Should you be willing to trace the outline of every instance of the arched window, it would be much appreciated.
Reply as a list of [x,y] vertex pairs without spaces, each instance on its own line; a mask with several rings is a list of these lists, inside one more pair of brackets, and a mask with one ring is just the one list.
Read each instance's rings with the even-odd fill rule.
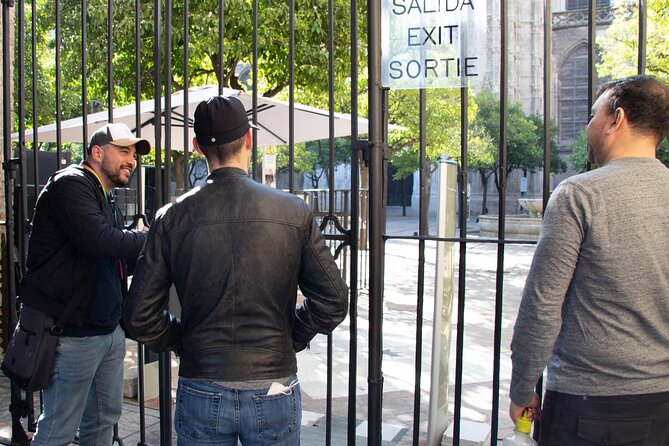
[[577,138],[581,129],[587,125],[587,119],[589,115],[588,106],[588,53],[587,46],[583,44],[572,51],[559,68],[558,77],[559,84],[557,97],[558,105],[559,143],[561,147],[570,146]]

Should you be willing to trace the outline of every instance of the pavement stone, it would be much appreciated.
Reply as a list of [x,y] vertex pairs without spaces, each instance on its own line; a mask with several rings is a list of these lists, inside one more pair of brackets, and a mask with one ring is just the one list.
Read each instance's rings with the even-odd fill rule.
[[[391,239],[386,242],[383,320],[383,445],[413,445],[417,287],[419,244],[417,240]],[[463,358],[462,419],[487,424],[491,422],[494,323],[495,307],[495,280],[497,261],[497,244],[472,242],[466,246],[466,288],[464,353]],[[507,415],[510,371],[509,345],[521,292],[534,250],[534,245],[507,245],[505,249],[500,386],[499,426],[498,439],[502,438],[514,429]],[[298,354],[298,367],[303,399],[302,445],[325,445],[326,421],[327,337],[318,335],[311,344],[311,348]],[[346,445],[348,412],[349,338],[349,322],[348,318],[332,335],[333,364],[332,373],[331,436],[333,445]],[[426,241],[425,248],[424,314],[423,318],[420,399],[420,444],[425,444],[430,393],[430,378],[436,242]],[[366,444],[367,426],[368,309],[370,296],[361,291],[358,308],[358,347],[356,381],[356,444]],[[386,235],[414,235],[419,229],[417,209],[407,208],[405,216],[401,207],[390,207],[387,213]],[[136,399],[126,399],[123,415],[119,424],[119,433],[123,444],[130,445],[140,444],[139,411]],[[0,444],[8,444],[11,433],[9,407],[9,381],[0,376]],[[158,403],[149,400],[145,415],[145,443],[151,445],[160,444]],[[449,372],[449,418],[453,413],[456,314],[453,314]],[[136,362],[136,350],[130,341],[126,360],[128,367]],[[474,239],[478,236],[478,226],[473,222],[468,225],[468,235]],[[428,219],[431,233],[435,232],[436,219],[433,212]],[[178,362],[173,362],[173,383],[176,388]],[[457,248],[454,271],[457,276],[459,258]],[[457,300],[457,277],[454,292]]]

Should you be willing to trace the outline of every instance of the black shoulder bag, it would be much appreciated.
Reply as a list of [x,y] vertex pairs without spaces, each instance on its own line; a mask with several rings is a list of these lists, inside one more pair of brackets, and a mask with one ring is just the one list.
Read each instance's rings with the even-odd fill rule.
[[32,392],[44,389],[48,384],[58,343],[58,336],[62,334],[63,329],[86,293],[78,293],[78,296],[69,301],[57,322],[54,317],[23,304],[21,305],[19,319],[4,355],[2,363],[0,367],[5,375],[25,391]]

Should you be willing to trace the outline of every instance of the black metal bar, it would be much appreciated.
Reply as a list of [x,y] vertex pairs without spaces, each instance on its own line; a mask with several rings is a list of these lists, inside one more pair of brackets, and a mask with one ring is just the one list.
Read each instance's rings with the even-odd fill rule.
[[589,0],[588,11],[589,14],[588,19],[588,94],[588,115],[593,104],[596,91],[596,28],[597,24],[596,11],[597,8],[596,3],[597,0]]
[[[135,52],[134,67],[135,65],[135,130],[136,136],[141,137],[142,130],[141,105],[141,8],[141,0],[135,0],[134,44]],[[145,202],[143,199],[145,191],[144,177],[141,156],[137,156],[137,187],[136,192],[137,214],[145,214]],[[140,444],[144,444],[145,438],[144,417],[145,413],[143,400],[140,400]],[[138,363],[138,370],[143,371],[143,362]],[[138,351],[144,348],[138,344]],[[140,381],[140,384],[144,381]]]
[[[552,16],[551,1],[547,0],[544,3],[544,85],[543,83],[544,96],[544,165],[542,195],[542,209],[545,210],[550,196],[550,173],[552,168],[551,163],[551,141],[552,137],[551,124],[551,72],[552,36],[552,24],[551,20]],[[540,401],[540,408],[543,395],[543,377],[540,377],[536,385],[535,389]],[[538,440],[541,429],[541,420],[537,418],[534,422],[535,428],[533,434],[534,439]]]
[[[3,95],[3,118],[2,122],[3,130],[3,162],[5,193],[5,210],[6,214],[5,229],[6,236],[5,265],[4,272],[6,276],[7,291],[6,295],[10,303],[3,308],[9,310],[6,319],[9,326],[6,332],[11,333],[18,322],[16,311],[15,254],[15,239],[13,207],[14,196],[12,192],[14,187],[14,171],[15,167],[11,161],[12,155],[12,144],[10,139],[12,124],[11,70],[12,62],[10,56],[11,49],[10,30],[10,16],[13,5],[3,0],[2,5],[2,69],[4,82],[2,87]],[[29,441],[20,421],[22,414],[18,406],[24,404],[21,391],[14,383],[10,383],[10,410],[12,418],[12,444],[28,445]],[[23,64],[22,58],[19,65]]]
[[[590,114],[596,92],[596,24],[597,20],[596,15],[596,0],[589,0],[588,9],[589,16],[588,17],[588,109],[587,113]],[[592,167],[590,161],[586,160],[586,170],[589,171]]]
[[382,304],[384,284],[383,280],[385,248],[382,236],[384,225],[383,218],[383,160],[381,108],[381,75],[380,71],[381,39],[381,13],[380,0],[370,0],[368,4],[368,37],[369,119],[369,142],[370,146],[369,167],[370,175],[369,188],[369,352],[368,381],[369,385],[368,402],[368,446],[381,446],[381,441],[383,380],[382,367],[382,326],[383,308]]
[[189,170],[190,156],[189,125],[190,127],[189,110],[189,90],[190,86],[189,77],[189,68],[188,64],[189,58],[189,0],[184,0],[183,21],[184,57],[183,72],[184,83],[183,100],[183,112],[184,118],[183,129],[184,137],[183,141],[184,159],[184,193],[190,189]]
[[[33,152],[35,156],[33,157],[35,193],[36,198],[40,192],[39,171],[39,157],[37,157],[39,141],[39,133],[38,129],[39,123],[38,117],[39,111],[39,105],[37,89],[38,78],[39,76],[37,64],[37,27],[36,23],[37,9],[36,0],[32,0],[31,23],[31,36],[32,44],[31,53],[32,59],[31,63],[32,77],[32,83],[31,87],[33,112],[32,120],[33,128]],[[11,79],[9,77],[4,79]]]
[[289,0],[289,77],[289,131],[288,140],[289,162],[289,193],[295,193],[295,171],[294,167],[295,163],[294,130],[295,125],[294,112],[295,90],[295,0]]
[[[20,256],[21,268],[25,268],[27,257],[27,251],[29,230],[29,226],[27,163],[27,155],[25,141],[25,85],[26,81],[25,76],[25,47],[24,43],[25,29],[25,19],[24,0],[19,0],[18,12],[18,36],[20,37],[15,40],[17,49],[18,99],[17,109],[18,117],[18,146],[20,161],[19,165],[21,182],[20,187],[21,192],[20,205],[20,209],[17,220],[19,223],[17,230],[18,234],[18,251]],[[58,70],[59,66],[57,61],[56,66],[57,71],[56,76],[56,81],[58,86]],[[56,17],[58,18],[59,1],[57,0],[56,5],[57,10]],[[58,47],[58,34],[59,30],[57,28],[56,33],[57,49]]]
[[154,22],[153,45],[153,56],[154,68],[153,72],[154,88],[154,115],[153,119],[154,123],[155,159],[154,184],[154,200],[155,206],[154,213],[163,203],[163,194],[162,190],[163,186],[160,180],[162,176],[161,121],[162,117],[161,102],[162,89],[161,62],[161,0],[154,0]]
[[646,60],[647,16],[647,0],[639,0],[639,26],[638,49],[638,74],[641,75],[645,74],[646,68]]
[[138,381],[138,390],[139,412],[140,432],[139,430],[140,440],[136,446],[147,446],[146,439],[145,403],[144,374],[144,362],[145,360],[143,344],[137,343]]
[[[62,137],[61,133],[62,111],[61,87],[62,83],[61,68],[61,55],[60,48],[62,44],[61,25],[61,4],[60,0],[55,0],[55,15],[56,19],[55,30],[55,77],[56,111],[56,151],[58,163],[60,163],[62,152]],[[23,66],[23,56],[20,59]]]
[[224,26],[225,0],[219,0],[218,7],[218,29],[219,33],[218,50],[219,57],[218,88],[218,94],[223,96],[224,81],[225,83],[224,76],[225,76],[224,69],[224,34],[225,28]]
[[358,78],[358,25],[357,0],[351,0],[350,11],[350,20],[351,40],[350,44],[351,78],[351,208],[350,240],[349,313],[349,366],[347,440],[348,446],[354,446],[356,441],[357,416],[356,412],[357,372],[357,355],[358,349],[357,336],[358,332],[357,325],[358,270],[360,198],[359,171],[359,153],[356,143],[358,139],[358,104],[357,100]]
[[[421,376],[422,370],[422,341],[425,281],[425,240],[420,240],[418,246],[417,296],[415,353],[414,388],[413,431],[413,445],[418,446],[420,439]],[[426,108],[427,94],[425,89],[419,89],[419,164],[420,180],[419,203],[419,235],[428,236],[428,223],[427,214],[429,203],[429,192],[427,188],[427,177],[429,173],[426,159],[427,123]]]
[[500,129],[499,152],[499,209],[498,240],[497,260],[496,283],[495,310],[494,341],[494,355],[492,383],[493,387],[491,417],[491,446],[497,445],[497,439],[499,422],[500,378],[501,335],[502,327],[504,264],[505,243],[501,242],[505,236],[506,193],[507,179],[507,135],[508,101],[507,93],[508,83],[508,57],[507,53],[508,45],[507,31],[508,27],[508,0],[500,0],[501,37],[500,86]]
[[[465,311],[466,299],[466,260],[467,246],[466,242],[460,242],[459,247],[458,295],[456,338],[456,355],[455,372],[454,405],[453,437],[452,441],[454,445],[459,445],[461,432],[463,367]],[[467,239],[467,220],[468,156],[468,87],[461,87],[460,91],[461,143],[461,156],[460,169],[458,177],[459,187],[459,233],[461,239]]]
[[551,151],[551,74],[552,67],[551,65],[552,43],[552,12],[550,0],[544,0],[544,80],[543,84],[544,102],[543,112],[544,116],[544,164],[543,187],[543,208],[545,211],[550,194]]
[[82,62],[81,66],[82,88],[82,125],[83,157],[85,160],[87,152],[86,148],[88,140],[88,135],[87,116],[88,112],[87,77],[87,12],[87,0],[81,0],[81,16],[82,20],[81,25],[81,52]]
[[[169,203],[171,198],[171,166],[172,162],[171,158],[172,142],[171,138],[172,110],[171,97],[172,91],[172,46],[171,42],[172,32],[172,0],[163,0],[165,9],[164,14],[164,67],[164,82],[165,86],[164,95],[164,109],[162,113],[164,124],[164,146],[165,152],[164,165],[164,169],[162,173],[163,183],[163,204]],[[157,130],[161,130],[160,125]]]
[[113,102],[114,98],[113,89],[113,16],[113,1],[108,0],[107,5],[107,38],[108,44],[107,51],[107,90],[108,96],[107,100],[108,108],[108,121],[113,123]]
[[329,206],[328,215],[333,217],[335,208],[334,185],[334,171],[335,167],[334,160],[334,128],[335,130],[334,121],[334,68],[334,34],[335,30],[334,25],[334,0],[328,0],[328,81],[329,125],[329,135],[328,139],[329,153],[329,168],[328,183],[329,193]]
[[[252,96],[252,114],[254,123],[258,122],[257,116],[258,102],[258,17],[258,0],[253,0],[253,29],[252,58],[253,62],[252,67],[253,89]],[[252,132],[253,136],[252,157],[252,178],[257,181],[261,181],[261,177],[262,171],[258,167],[257,129],[254,128]]]
[[[164,167],[162,173],[163,185],[163,204],[169,203],[171,198],[171,123],[172,113],[171,98],[172,60],[171,54],[172,48],[171,42],[172,30],[172,0],[164,0],[164,63],[165,67],[164,80],[165,85],[164,110],[165,154]],[[161,445],[167,446],[172,444],[172,415],[171,374],[171,352],[167,351],[159,354],[159,396]],[[158,133],[162,129],[158,126]]]
[[[328,217],[334,218],[335,203],[334,182],[334,99],[334,34],[335,30],[334,15],[334,0],[328,0],[328,103],[329,107],[328,126],[329,126],[328,139],[329,156],[328,163],[329,168],[328,181],[328,196],[329,200],[328,213]],[[331,446],[332,442],[332,369],[333,365],[332,350],[332,334],[328,336],[327,348],[326,407],[326,431],[325,442],[326,446]]]

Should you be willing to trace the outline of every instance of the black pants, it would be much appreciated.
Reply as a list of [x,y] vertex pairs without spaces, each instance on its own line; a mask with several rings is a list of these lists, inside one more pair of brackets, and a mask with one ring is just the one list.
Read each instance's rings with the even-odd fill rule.
[[550,391],[546,391],[542,412],[541,432],[539,446],[581,446],[604,445],[644,446],[669,446],[669,392],[651,394],[597,397],[572,395]]

